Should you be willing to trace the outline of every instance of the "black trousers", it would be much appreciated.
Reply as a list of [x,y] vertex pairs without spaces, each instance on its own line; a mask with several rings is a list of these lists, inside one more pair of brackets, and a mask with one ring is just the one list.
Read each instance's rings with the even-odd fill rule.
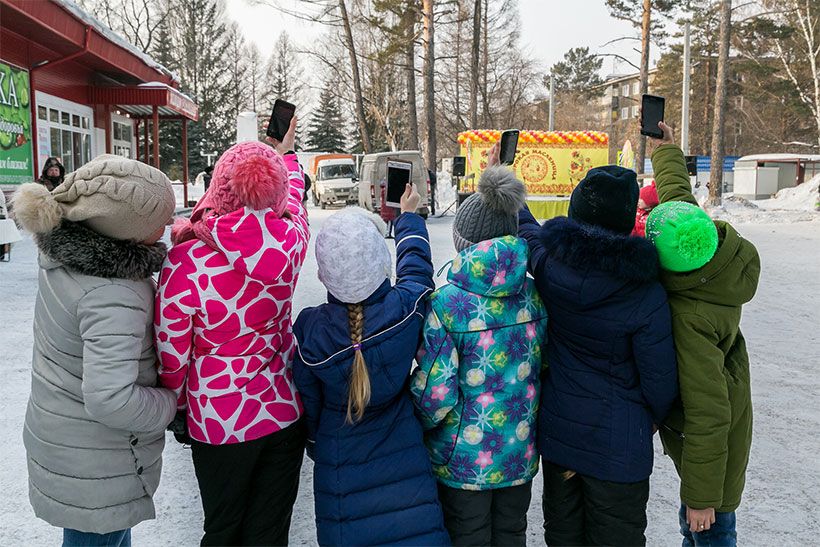
[[445,524],[454,546],[485,546],[526,547],[527,513],[531,499],[532,481],[522,485],[483,491],[472,491],[453,488],[438,484],[439,498],[442,506]]
[[193,461],[201,495],[205,518],[201,546],[267,545],[287,545],[293,505],[297,495],[306,436],[304,423],[300,421],[274,434],[249,442],[225,445],[210,445],[194,441],[191,445]]
[[547,546],[643,546],[647,542],[644,533],[647,526],[646,510],[649,494],[649,480],[632,483],[619,483],[604,481],[576,474],[570,478],[565,477],[566,469],[543,460],[544,487],[543,492],[544,536]]

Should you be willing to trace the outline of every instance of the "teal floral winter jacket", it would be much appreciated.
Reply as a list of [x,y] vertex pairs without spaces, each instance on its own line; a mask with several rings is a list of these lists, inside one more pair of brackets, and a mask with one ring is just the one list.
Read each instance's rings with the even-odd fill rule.
[[532,280],[527,277],[528,248],[524,240],[510,235],[477,244],[459,253],[453,262],[448,277],[450,283],[433,293],[424,331],[424,344],[418,355],[419,366],[414,373],[411,389],[417,413],[425,430],[425,440],[438,481],[450,487],[472,490],[496,489],[526,483],[537,474],[536,429],[543,350],[546,344],[546,311]]

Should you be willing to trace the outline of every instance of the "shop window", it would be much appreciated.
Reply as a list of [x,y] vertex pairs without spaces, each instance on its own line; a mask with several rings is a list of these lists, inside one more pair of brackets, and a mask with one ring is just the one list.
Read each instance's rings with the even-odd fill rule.
[[85,129],[89,129],[90,127],[90,121],[88,117],[84,116],[82,118],[82,128]]
[[60,112],[61,118],[61,123],[66,126],[70,126],[71,124],[70,118],[71,118],[70,114],[67,112]]
[[67,130],[61,130],[61,152],[60,157],[66,172],[70,172],[74,170],[73,153],[72,149],[73,145],[72,138],[72,132]]
[[80,119],[79,115],[74,114],[73,116],[72,114],[72,126],[77,128],[81,127]]
[[90,134],[82,134],[83,144],[83,164],[84,164],[90,161],[92,155]]
[[60,123],[60,115],[59,111],[54,109],[50,109],[49,112],[49,118],[51,122],[56,123]]
[[48,117],[48,110],[47,108],[42,106],[38,106],[38,119],[42,120],[47,121]]
[[61,157],[61,152],[62,148],[61,141],[61,130],[57,128],[53,127],[50,129],[51,155],[57,157]]

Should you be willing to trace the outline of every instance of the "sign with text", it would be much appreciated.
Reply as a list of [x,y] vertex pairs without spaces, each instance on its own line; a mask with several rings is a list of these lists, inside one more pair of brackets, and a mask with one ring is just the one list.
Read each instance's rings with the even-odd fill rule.
[[30,85],[28,72],[0,62],[0,184],[18,184],[34,181],[32,146],[31,138],[32,134],[30,107]]

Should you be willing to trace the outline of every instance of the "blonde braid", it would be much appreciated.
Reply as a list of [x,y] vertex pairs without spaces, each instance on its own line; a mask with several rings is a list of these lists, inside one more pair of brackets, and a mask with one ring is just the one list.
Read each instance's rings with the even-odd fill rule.
[[351,424],[362,419],[371,396],[371,387],[368,370],[362,353],[361,344],[363,335],[364,317],[364,309],[362,304],[348,305],[348,318],[351,341],[354,347],[354,358],[349,383],[349,392],[347,412],[347,422]]

